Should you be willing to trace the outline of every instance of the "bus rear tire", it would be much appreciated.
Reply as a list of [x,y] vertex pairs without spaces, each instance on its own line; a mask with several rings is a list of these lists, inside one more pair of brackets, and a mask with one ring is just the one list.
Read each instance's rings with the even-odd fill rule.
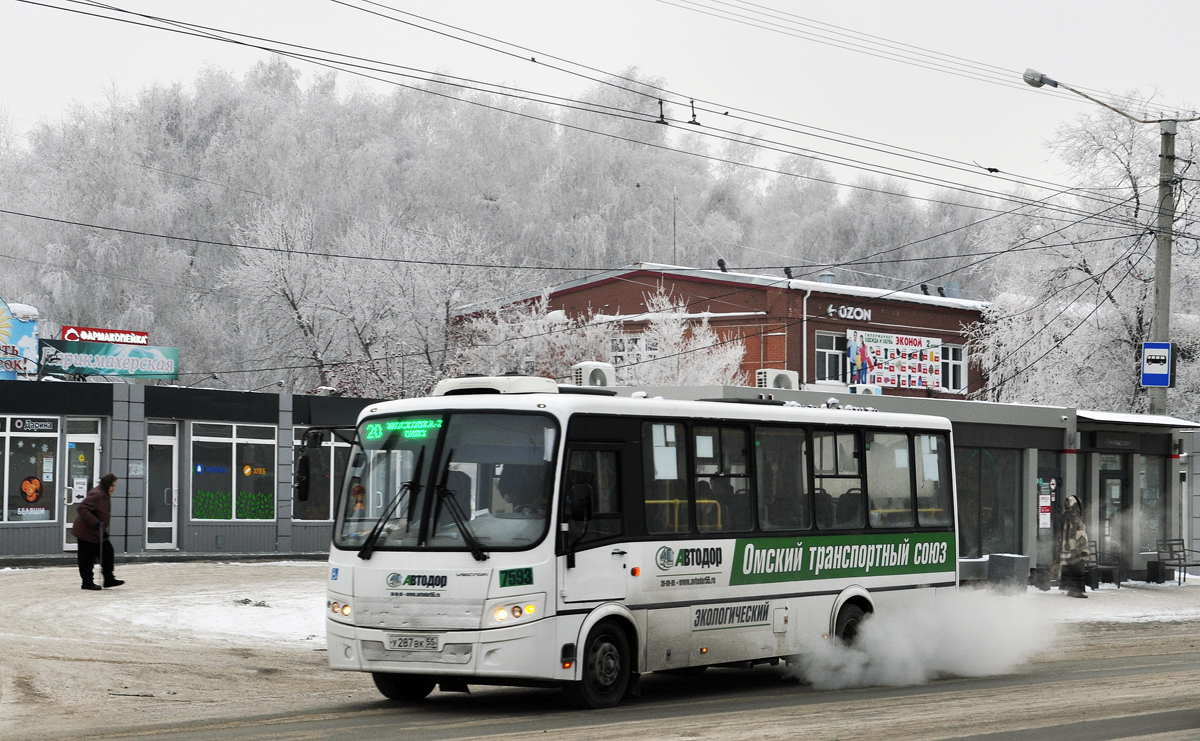
[[373,672],[372,677],[377,688],[385,697],[396,702],[413,703],[421,700],[430,694],[436,685],[436,679],[428,676]]
[[835,633],[845,645],[852,645],[860,629],[865,616],[863,609],[856,604],[851,603],[844,606],[839,613],[836,623]]
[[614,621],[606,620],[597,624],[589,633],[580,662],[582,681],[566,683],[563,688],[570,702],[578,707],[596,709],[612,707],[618,704],[628,689],[631,675],[631,659],[628,640],[623,630]]

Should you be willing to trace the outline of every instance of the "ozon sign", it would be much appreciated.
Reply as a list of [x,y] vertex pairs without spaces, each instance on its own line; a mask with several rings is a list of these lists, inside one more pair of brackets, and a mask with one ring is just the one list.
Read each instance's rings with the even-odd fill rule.
[[62,326],[61,339],[68,341],[80,341],[149,346],[149,332],[102,329],[70,326]]
[[836,315],[838,318],[871,322],[871,309],[865,309],[858,307],[845,305],[836,307],[831,303],[827,309],[827,316],[832,317]]

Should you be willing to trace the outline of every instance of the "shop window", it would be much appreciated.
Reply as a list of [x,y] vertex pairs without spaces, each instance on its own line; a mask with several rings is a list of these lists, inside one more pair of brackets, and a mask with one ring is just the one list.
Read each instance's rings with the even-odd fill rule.
[[50,521],[56,519],[55,492],[60,483],[58,479],[58,442],[59,420],[55,418],[0,417],[0,473],[7,472],[4,488],[6,493],[3,521],[13,523]]
[[749,489],[747,435],[745,429],[724,427],[698,427],[694,429],[695,472],[695,499],[697,524],[700,532],[738,532],[750,530],[753,526],[753,505]]
[[807,437],[804,429],[772,428],[759,427],[755,432],[756,468],[759,522],[760,528],[765,531],[794,530],[806,530],[812,527],[812,505],[808,490],[806,464]]
[[858,435],[852,432],[814,431],[812,439],[814,478],[815,487],[814,491],[816,522],[819,529],[855,529],[864,527],[866,521],[860,462]]
[[684,442],[685,432],[682,424],[648,422],[643,424],[644,476],[644,505],[646,530],[651,534],[687,533],[691,531],[691,523],[688,496],[687,467]]
[[1022,459],[1020,450],[977,448],[957,448],[956,453],[958,483],[960,539],[963,557],[975,558],[994,553],[1020,553],[1020,506],[1022,487]]
[[871,526],[885,528],[912,527],[913,521],[909,442],[907,434],[866,432],[866,464],[869,501],[869,522]]
[[192,423],[192,466],[191,519],[198,520],[262,521],[275,519],[275,428],[264,426]]
[[816,381],[846,383],[847,343],[847,338],[845,334],[830,334],[818,332],[816,336]]
[[332,502],[343,481],[349,458],[350,445],[326,432],[321,433],[321,448],[313,450],[306,449],[304,439],[307,429],[295,428],[294,461],[307,454],[309,458],[309,495],[307,501],[294,500],[292,514],[293,520],[306,521],[328,521],[332,519]]
[[1165,521],[1166,509],[1164,502],[1166,459],[1162,456],[1138,456],[1139,468],[1137,475],[1137,493],[1141,511],[1138,518],[1139,528],[1138,547],[1143,553],[1157,550],[1158,541],[1167,537]]
[[949,391],[964,391],[967,386],[967,376],[966,353],[964,346],[942,345],[941,352],[942,356],[941,369],[942,389]]

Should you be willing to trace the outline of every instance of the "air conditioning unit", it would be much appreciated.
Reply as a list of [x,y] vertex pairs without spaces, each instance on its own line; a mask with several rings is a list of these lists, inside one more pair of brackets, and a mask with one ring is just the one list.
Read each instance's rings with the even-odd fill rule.
[[767,388],[795,390],[799,389],[800,383],[799,373],[795,371],[779,369],[757,369],[756,374],[756,388]]
[[615,368],[609,363],[590,361],[585,361],[572,366],[573,378],[574,385],[579,386],[607,387],[616,385]]
[[864,395],[883,395],[883,388],[881,385],[869,384],[850,384],[849,389],[850,393]]

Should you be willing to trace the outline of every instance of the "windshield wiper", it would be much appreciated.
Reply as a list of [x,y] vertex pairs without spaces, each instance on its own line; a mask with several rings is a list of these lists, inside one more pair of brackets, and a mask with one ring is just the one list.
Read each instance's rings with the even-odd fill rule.
[[453,448],[447,453],[445,465],[435,488],[438,506],[435,510],[432,523],[435,528],[440,512],[440,507],[444,503],[469,550],[476,561],[486,561],[489,557],[483,547],[470,528],[464,511],[455,496],[455,492],[446,487],[450,470],[449,466],[452,459]]
[[425,448],[423,446],[417,460],[412,478],[401,485],[394,499],[387,507],[376,522],[357,553],[358,557],[365,560],[370,558],[380,537],[388,522],[406,496],[410,502],[414,501],[420,489],[420,480],[425,452]]

